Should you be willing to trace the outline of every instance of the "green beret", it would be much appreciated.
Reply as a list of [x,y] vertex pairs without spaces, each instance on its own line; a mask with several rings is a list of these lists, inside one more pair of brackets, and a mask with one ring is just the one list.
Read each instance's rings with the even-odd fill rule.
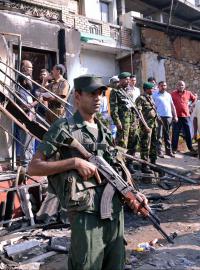
[[127,72],[123,72],[119,74],[118,77],[120,79],[124,79],[131,76],[131,73]]
[[153,83],[149,82],[144,82],[143,87],[143,89],[151,89],[155,87],[155,85]]
[[75,90],[80,90],[90,93],[88,92],[93,92],[97,90],[97,89],[106,90],[107,88],[104,84],[101,77],[98,77],[94,75],[82,75],[84,76],[80,76],[74,79],[74,86]]

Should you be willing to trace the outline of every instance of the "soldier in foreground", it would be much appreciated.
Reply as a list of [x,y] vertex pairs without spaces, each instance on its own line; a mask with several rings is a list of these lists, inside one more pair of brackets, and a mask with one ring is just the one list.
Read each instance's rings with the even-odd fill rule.
[[[75,95],[75,101],[77,105],[77,110],[73,117],[66,119],[59,119],[51,126],[32,161],[29,166],[29,175],[49,175],[49,191],[56,194],[59,198],[62,207],[68,214],[71,226],[71,246],[68,261],[68,270],[123,270],[125,259],[124,236],[124,220],[122,203],[116,191],[111,202],[112,209],[110,218],[101,219],[100,214],[100,204],[106,181],[101,179],[96,166],[89,162],[83,159],[78,151],[66,146],[69,139],[66,133],[69,133],[81,143],[90,152],[104,157],[108,162],[112,164],[107,148],[111,143],[111,133],[96,119],[95,115],[99,110],[102,91],[107,89],[102,82],[101,78],[87,75],[74,79]],[[146,198],[142,194],[136,193],[138,197],[147,204]]]
[[[153,88],[154,90],[154,84],[149,82],[145,82],[143,85],[144,94],[140,96],[136,99],[136,104],[138,108],[138,109],[142,114],[147,124],[150,129],[147,133],[146,129],[142,123],[140,121],[140,152],[141,158],[154,164],[155,164],[157,157],[157,138],[156,134],[157,122],[157,117],[156,110],[154,102],[152,98]],[[150,173],[152,172],[148,166],[144,164],[142,166],[142,172],[146,173]]]

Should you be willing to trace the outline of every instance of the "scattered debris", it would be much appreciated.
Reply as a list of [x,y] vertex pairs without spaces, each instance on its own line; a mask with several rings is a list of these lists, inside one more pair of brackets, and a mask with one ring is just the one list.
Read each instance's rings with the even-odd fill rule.
[[25,241],[21,243],[13,245],[8,246],[4,248],[8,256],[11,257],[19,253],[21,253],[28,250],[40,245],[40,242],[36,240],[31,240],[29,241]]

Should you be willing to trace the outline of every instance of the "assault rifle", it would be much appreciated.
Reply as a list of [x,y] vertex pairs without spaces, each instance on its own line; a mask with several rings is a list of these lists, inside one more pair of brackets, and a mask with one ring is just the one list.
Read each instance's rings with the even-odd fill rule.
[[142,123],[148,132],[150,129],[145,120],[142,114],[137,108],[134,102],[131,98],[132,97],[129,97],[125,90],[121,89],[120,90],[124,96],[125,96],[128,103],[129,104],[127,104],[130,109],[134,110],[134,111],[139,119]]
[[125,153],[126,149],[125,149],[121,147],[117,146],[116,148],[125,158],[130,159],[142,164],[148,165],[149,167],[157,172],[163,172],[167,174],[171,175],[184,181],[184,182],[188,182],[193,184],[197,184],[197,182],[195,180],[185,176],[178,174],[173,171],[169,169],[167,169],[161,165],[159,165],[153,164],[144,160],[133,156]]
[[[174,243],[173,239],[177,236],[173,234],[169,236],[161,227],[159,218],[146,206],[142,200],[138,198],[136,190],[123,179],[107,162],[104,158],[100,156],[96,156],[87,151],[83,145],[81,144],[74,138],[65,130],[61,130],[67,135],[67,144],[64,144],[56,142],[57,145],[63,146],[72,147],[79,151],[84,158],[96,166],[99,172],[104,176],[106,181],[108,182],[104,190],[101,201],[101,218],[104,219],[110,217],[109,207],[105,205],[109,205],[116,190],[121,194],[125,202],[131,209],[140,213],[146,218],[150,220],[153,225],[166,240],[170,243]],[[136,204],[133,207],[133,201]]]

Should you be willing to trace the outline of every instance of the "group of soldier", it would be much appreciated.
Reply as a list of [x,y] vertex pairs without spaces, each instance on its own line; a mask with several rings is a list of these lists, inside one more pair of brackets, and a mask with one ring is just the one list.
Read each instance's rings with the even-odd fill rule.
[[[119,81],[116,80],[111,91],[110,97],[110,101],[111,115],[113,121],[117,128],[116,140],[116,144],[128,150],[128,154],[134,155],[139,146],[141,158],[154,164],[155,164],[157,157],[157,151],[156,147],[157,141],[156,137],[157,119],[157,115],[155,106],[152,98],[152,94],[154,90],[155,85],[151,82],[144,82],[143,87],[144,92],[140,96],[140,90],[135,86],[136,82],[136,77],[128,72],[122,72],[118,77]],[[142,171],[145,173],[150,173],[151,171],[147,165],[143,164],[142,167]],[[132,162],[128,164],[129,170],[133,170]]]

